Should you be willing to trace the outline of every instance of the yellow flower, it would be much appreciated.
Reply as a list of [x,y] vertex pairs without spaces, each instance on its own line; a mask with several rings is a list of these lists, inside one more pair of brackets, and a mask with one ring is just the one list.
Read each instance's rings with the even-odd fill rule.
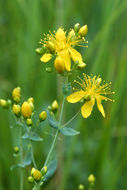
[[90,116],[93,109],[94,103],[95,105],[95,99],[97,103],[97,106],[99,110],[103,116],[104,117],[105,117],[105,113],[102,105],[101,102],[103,100],[108,101],[106,100],[113,101],[104,95],[110,94],[114,94],[114,92],[111,92],[110,89],[111,83],[106,83],[104,84],[99,76],[98,77],[94,76],[94,77],[83,74],[83,79],[80,79],[80,81],[73,81],[76,82],[79,86],[80,84],[81,89],[79,89],[75,92],[71,94],[71,95],[67,97],[67,101],[71,103],[75,103],[81,101],[79,100],[84,100],[85,103],[84,104],[81,108],[81,113],[84,118],[86,118]]
[[32,111],[31,107],[29,103],[25,101],[22,105],[21,109],[22,113],[22,115],[26,118],[30,118],[32,113]]
[[50,34],[46,35],[44,40],[42,40],[42,38],[40,43],[49,50],[49,53],[46,53],[39,59],[43,62],[47,62],[52,58],[52,54],[55,54],[57,58],[59,58],[63,60],[64,64],[65,70],[69,72],[71,69],[71,58],[74,62],[78,61],[79,63],[83,63],[83,60],[81,55],[78,51],[74,49],[74,46],[81,46],[86,47],[88,46],[84,46],[80,43],[89,43],[80,35],[76,35],[74,30],[72,28],[68,34],[67,36],[66,33],[63,28],[59,28],[56,33],[52,34],[50,31]]
[[20,105],[14,104],[12,110],[13,108],[13,112],[17,117],[19,115],[21,110]]
[[19,87],[15,88],[14,89],[12,92],[12,96],[14,100],[14,101],[19,102],[21,97],[21,88]]

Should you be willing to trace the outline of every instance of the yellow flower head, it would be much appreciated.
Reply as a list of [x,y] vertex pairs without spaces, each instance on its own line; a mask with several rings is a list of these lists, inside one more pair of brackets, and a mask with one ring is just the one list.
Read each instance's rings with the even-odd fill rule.
[[15,88],[14,88],[12,92],[12,96],[15,102],[19,102],[21,97],[21,88],[19,87]]
[[21,109],[22,113],[22,115],[26,118],[30,118],[32,114],[32,110],[30,104],[29,103],[25,101],[22,105]]
[[74,49],[74,46],[81,46],[86,47],[88,46],[83,46],[83,43],[87,43],[89,42],[85,40],[85,38],[78,34],[77,35],[73,29],[69,30],[71,31],[67,35],[63,28],[60,27],[57,31],[58,32],[51,33],[45,36],[44,40],[41,39],[40,43],[49,50],[48,51],[48,52],[43,55],[40,59],[43,62],[48,62],[52,57],[52,55],[56,55],[56,59],[60,58],[61,62],[62,62],[63,59],[64,66],[65,68],[63,69],[69,72],[71,69],[71,59],[75,62],[77,61],[79,64],[84,62],[83,61],[81,54],[78,51]]
[[71,103],[75,103],[81,101],[79,100],[84,100],[85,103],[84,104],[81,109],[82,116],[85,118],[89,117],[90,116],[96,99],[98,110],[102,113],[103,117],[105,117],[105,113],[102,105],[101,102],[103,100],[108,101],[106,100],[113,101],[104,95],[110,94],[114,94],[114,92],[111,92],[110,89],[111,83],[102,83],[100,76],[94,76],[94,77],[83,74],[83,79],[82,79],[78,77],[80,81],[73,81],[75,82],[82,88],[75,91],[77,92],[72,93],[71,95],[67,97],[67,101]]

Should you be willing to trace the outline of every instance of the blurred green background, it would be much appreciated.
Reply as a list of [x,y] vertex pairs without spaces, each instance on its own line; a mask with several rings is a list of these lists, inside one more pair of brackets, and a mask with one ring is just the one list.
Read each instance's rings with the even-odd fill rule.
[[[112,89],[116,92],[114,96],[115,103],[104,103],[106,115],[106,119],[103,119],[100,113],[95,107],[91,117],[85,120],[80,116],[71,124],[82,133],[79,136],[71,138],[62,138],[58,143],[59,161],[59,167],[56,174],[46,185],[44,189],[49,190],[77,190],[80,183],[87,185],[87,178],[90,173],[94,173],[96,180],[95,190],[112,190],[127,189],[127,132],[127,81],[126,83],[127,70],[127,0],[34,0],[0,0],[0,98],[7,98],[11,97],[11,92],[14,87],[19,86],[22,88],[23,99],[33,96],[35,99],[35,105],[38,112],[44,108],[57,98],[56,73],[48,74],[45,72],[45,68],[40,61],[39,56],[35,54],[35,50],[38,46],[38,42],[44,33],[55,30],[61,25],[68,29],[78,22],[82,25],[87,24],[89,29],[87,37],[89,44],[89,48],[85,49],[81,49],[84,59],[87,64],[85,72],[88,73],[99,74],[108,82],[112,81]],[[14,190],[19,189],[19,183],[18,170],[10,172],[10,166],[14,164],[15,160],[12,155],[15,143],[12,139],[13,130],[9,127],[8,114],[8,110],[0,108],[0,190]],[[34,144],[35,155],[39,169],[41,168],[49,148],[52,137],[43,131],[43,127],[40,130],[40,136],[44,138],[43,142]],[[70,107],[66,117],[69,118],[78,110],[76,106],[65,104]],[[24,189],[31,189],[31,185],[27,181],[28,167],[24,181]],[[45,131],[50,131],[50,129],[46,124]]]

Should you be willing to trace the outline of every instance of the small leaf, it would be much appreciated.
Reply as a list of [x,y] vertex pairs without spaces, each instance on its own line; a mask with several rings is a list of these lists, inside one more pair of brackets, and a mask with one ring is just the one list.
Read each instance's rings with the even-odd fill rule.
[[53,175],[55,172],[57,168],[57,162],[58,161],[54,160],[53,161],[52,160],[48,166],[47,165],[48,169],[48,170],[45,176],[44,177],[43,181],[47,181],[52,175],[53,177]]
[[37,133],[33,133],[29,134],[27,132],[21,137],[24,139],[28,139],[34,141],[42,141],[43,140]]
[[14,165],[10,167],[10,170],[13,170],[17,168],[24,168],[25,167],[24,164],[19,163],[19,164]]
[[48,122],[51,127],[57,129],[58,129],[58,121],[57,121],[53,118],[49,112],[48,110],[47,112],[48,118]]
[[74,136],[80,134],[80,132],[75,130],[76,129],[65,127],[58,130],[64,135],[67,136]]

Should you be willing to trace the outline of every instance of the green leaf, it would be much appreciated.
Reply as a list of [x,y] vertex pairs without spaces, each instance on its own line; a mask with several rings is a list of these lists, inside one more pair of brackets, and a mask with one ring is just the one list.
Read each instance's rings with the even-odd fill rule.
[[24,168],[25,167],[24,164],[19,163],[19,164],[12,165],[10,168],[11,171],[17,168]]
[[28,139],[34,141],[42,141],[43,140],[37,133],[33,133],[33,132],[29,134],[27,132],[21,137],[24,139]]
[[32,161],[31,148],[30,149],[23,161],[23,163],[24,167],[29,165],[33,162]]
[[57,168],[57,162],[58,161],[54,160],[53,161],[52,160],[48,166],[47,165],[48,169],[48,170],[45,176],[44,177],[43,181],[47,181],[52,175],[53,177],[53,175],[55,172]]
[[58,129],[58,125],[59,127],[58,122],[59,121],[57,121],[53,118],[49,112],[50,111],[47,111],[48,121],[49,125],[53,128]]
[[64,135],[67,136],[74,136],[80,134],[80,132],[75,130],[76,129],[65,127],[58,130]]

